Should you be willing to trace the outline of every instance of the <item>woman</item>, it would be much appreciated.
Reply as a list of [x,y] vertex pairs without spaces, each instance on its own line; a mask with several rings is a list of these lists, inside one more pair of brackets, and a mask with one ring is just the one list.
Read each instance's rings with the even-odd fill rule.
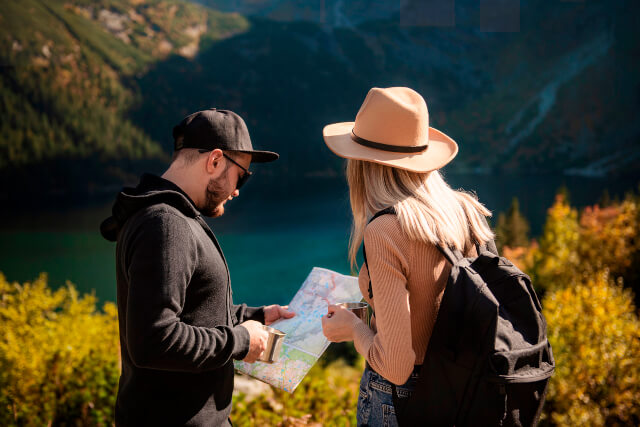
[[[475,254],[475,244],[484,244],[494,237],[484,218],[492,214],[470,194],[453,190],[446,184],[438,170],[454,158],[458,150],[457,144],[445,134],[429,126],[427,104],[418,93],[408,88],[370,89],[354,121],[325,126],[323,133],[326,144],[337,155],[347,159],[347,174],[353,218],[349,255],[353,268],[360,245],[364,241],[367,263],[360,268],[359,289],[374,311],[370,328],[349,311],[339,306],[329,305],[328,314],[322,318],[324,334],[332,342],[353,341],[356,349],[368,361],[360,385],[357,413],[358,425],[397,425],[391,391],[394,384],[400,398],[407,397],[415,385],[420,366],[424,358],[449,273],[450,266],[438,250],[436,245],[453,247],[468,255]],[[379,216],[367,224],[376,213],[392,206],[396,212]]]

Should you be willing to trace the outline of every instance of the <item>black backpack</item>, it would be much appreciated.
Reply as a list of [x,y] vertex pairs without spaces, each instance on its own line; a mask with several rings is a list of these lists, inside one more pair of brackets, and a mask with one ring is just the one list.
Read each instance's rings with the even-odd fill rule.
[[[550,345],[546,336],[546,325],[539,301],[532,287],[530,278],[505,258],[499,256],[494,243],[487,246],[477,246],[478,254],[477,258],[466,258],[457,250],[438,248],[452,266],[417,384],[409,399],[399,399],[394,385],[392,397],[399,426],[533,426],[537,424],[544,402],[548,383],[555,366]],[[369,222],[384,214],[396,214],[392,207],[377,213]],[[369,297],[373,297],[370,282]]]

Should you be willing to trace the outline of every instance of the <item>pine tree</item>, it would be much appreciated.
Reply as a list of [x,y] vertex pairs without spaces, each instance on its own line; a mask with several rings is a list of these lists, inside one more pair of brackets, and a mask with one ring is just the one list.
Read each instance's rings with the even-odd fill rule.
[[605,189],[599,201],[598,200],[598,205],[603,208],[610,207],[613,203],[613,202],[610,196],[608,189]]
[[530,227],[528,222],[519,209],[519,202],[517,198],[513,198],[511,205],[506,215],[503,213],[499,214],[496,230],[496,243],[500,251],[505,245],[511,248],[528,246],[529,242],[528,234]]

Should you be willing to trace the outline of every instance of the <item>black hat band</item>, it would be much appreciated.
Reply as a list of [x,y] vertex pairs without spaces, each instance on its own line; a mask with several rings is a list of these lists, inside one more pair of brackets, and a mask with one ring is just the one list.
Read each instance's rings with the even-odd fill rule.
[[428,144],[420,146],[399,146],[386,144],[368,140],[360,137],[355,134],[352,129],[351,136],[352,140],[360,145],[371,148],[378,149],[383,151],[403,153],[416,153],[424,151],[428,148]]

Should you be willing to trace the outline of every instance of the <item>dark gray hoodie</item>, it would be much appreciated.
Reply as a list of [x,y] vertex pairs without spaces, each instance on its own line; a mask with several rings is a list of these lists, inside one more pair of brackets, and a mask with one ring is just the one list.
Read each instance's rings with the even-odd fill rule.
[[189,197],[175,184],[157,176],[145,174],[136,188],[126,188],[119,194],[113,207],[113,216],[102,222],[101,231],[106,240],[116,241],[117,300],[118,304],[122,369],[116,405],[116,425],[163,425],[216,426],[226,424],[230,412],[233,387],[233,359],[243,359],[249,350],[249,335],[246,329],[236,325],[248,319],[264,322],[263,309],[232,304],[230,281],[227,264],[218,242]]

